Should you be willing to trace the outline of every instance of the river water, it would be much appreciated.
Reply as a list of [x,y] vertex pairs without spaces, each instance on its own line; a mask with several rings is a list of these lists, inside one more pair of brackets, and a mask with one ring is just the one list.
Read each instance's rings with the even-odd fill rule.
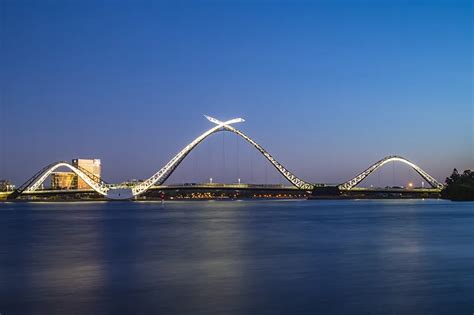
[[0,311],[1,315],[20,314],[151,314],[361,314],[474,314],[474,203],[459,203],[437,200],[288,201],[230,201],[168,202],[164,204],[147,202],[0,203]]

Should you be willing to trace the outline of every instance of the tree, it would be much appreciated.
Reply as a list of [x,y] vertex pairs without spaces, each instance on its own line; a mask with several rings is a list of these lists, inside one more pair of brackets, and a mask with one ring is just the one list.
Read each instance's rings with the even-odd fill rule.
[[470,170],[465,170],[461,175],[455,168],[450,177],[446,178],[446,185],[441,194],[443,198],[453,200],[462,201],[474,201],[474,172]]

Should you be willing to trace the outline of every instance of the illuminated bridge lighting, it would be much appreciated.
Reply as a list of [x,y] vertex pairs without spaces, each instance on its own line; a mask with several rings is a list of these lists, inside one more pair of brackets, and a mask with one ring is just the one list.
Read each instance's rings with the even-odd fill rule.
[[[225,131],[233,132],[244,139],[260,152],[292,185],[301,190],[310,191],[322,185],[307,182],[292,173],[267,152],[264,148],[237,128],[233,127],[232,124],[246,121],[241,118],[235,118],[224,122],[210,116],[204,115],[209,121],[216,125],[196,138],[186,146],[177,154],[164,166],[149,178],[130,187],[122,186],[118,184],[108,184],[88,172],[84,169],[74,166],[64,161],[53,163],[43,168],[14,192],[10,198],[15,198],[22,193],[30,193],[38,189],[48,176],[59,167],[66,167],[76,174],[90,186],[93,190],[109,199],[127,200],[143,194],[153,186],[158,185],[162,185],[192,150],[205,139],[216,132]],[[337,186],[341,190],[351,190],[377,169],[392,161],[397,161],[408,165],[412,168],[435,189],[441,189],[443,185],[418,166],[410,161],[400,156],[388,156],[377,162],[355,177]]]

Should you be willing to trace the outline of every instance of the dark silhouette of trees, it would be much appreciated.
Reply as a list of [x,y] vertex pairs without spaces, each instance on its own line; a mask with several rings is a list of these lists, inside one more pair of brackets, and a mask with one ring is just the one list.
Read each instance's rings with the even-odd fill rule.
[[446,199],[461,201],[474,201],[474,172],[470,170],[465,170],[461,175],[455,168],[450,177],[446,178],[446,187],[441,191],[441,196]]

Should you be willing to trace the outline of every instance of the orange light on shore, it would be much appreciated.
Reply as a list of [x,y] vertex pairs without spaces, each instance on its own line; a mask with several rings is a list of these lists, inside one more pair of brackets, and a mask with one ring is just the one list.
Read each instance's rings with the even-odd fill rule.
[[409,182],[408,185],[409,188],[412,188],[413,187],[413,183],[411,182]]

